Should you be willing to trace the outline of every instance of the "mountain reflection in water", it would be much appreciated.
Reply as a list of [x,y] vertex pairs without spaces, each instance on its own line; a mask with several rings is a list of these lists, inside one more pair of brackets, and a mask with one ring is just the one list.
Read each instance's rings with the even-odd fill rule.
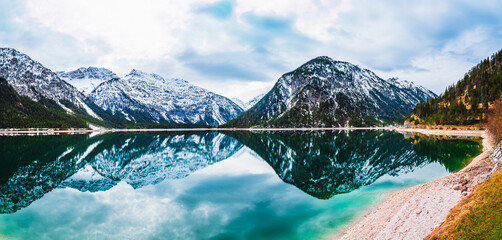
[[244,145],[256,153],[272,167],[280,179],[317,198],[328,199],[337,194],[350,192],[362,186],[371,184],[383,175],[395,176],[399,174],[408,172],[432,162],[438,162],[446,167],[450,172],[458,170],[467,164],[470,159],[481,151],[480,140],[475,138],[453,139],[413,135],[405,138],[402,134],[385,131],[353,131],[349,132],[329,131],[270,131],[264,132],[228,131],[220,132],[115,133],[105,134],[91,137],[87,135],[33,136],[0,136],[0,213],[13,213],[28,206],[55,188],[72,188],[88,192],[105,191],[122,181],[137,189],[149,185],[154,185],[167,179],[178,179],[186,177],[196,171],[228,158],[237,153]]
[[370,184],[385,174],[393,176],[412,171],[416,168],[426,165],[432,162],[438,162],[450,171],[455,171],[466,165],[471,158],[481,152],[480,140],[475,138],[453,139],[430,137],[418,134],[404,139],[402,134],[390,131],[353,131],[349,132],[337,131],[291,131],[245,132],[239,131],[225,133],[237,139],[255,152],[273,167],[276,173],[283,181],[294,185],[308,194],[321,199],[327,199],[337,194],[350,192],[362,186]]
[[237,152],[243,145],[234,139],[216,132],[192,132],[190,133],[115,133],[96,136],[89,138],[85,135],[72,135],[29,137],[0,137],[0,144],[6,160],[1,162],[3,165],[0,180],[0,213],[12,213],[27,206],[47,193],[58,187],[70,187],[84,191],[104,191],[109,189],[119,182],[124,181],[134,188],[140,188],[146,185],[158,183],[165,179],[173,179],[186,177],[192,172],[227,158]]

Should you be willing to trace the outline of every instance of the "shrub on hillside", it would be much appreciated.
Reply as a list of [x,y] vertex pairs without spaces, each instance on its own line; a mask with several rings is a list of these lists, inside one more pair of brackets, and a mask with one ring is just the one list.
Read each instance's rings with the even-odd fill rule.
[[502,94],[499,99],[498,99],[493,107],[488,113],[488,115],[487,128],[489,132],[496,141],[497,142],[502,141]]

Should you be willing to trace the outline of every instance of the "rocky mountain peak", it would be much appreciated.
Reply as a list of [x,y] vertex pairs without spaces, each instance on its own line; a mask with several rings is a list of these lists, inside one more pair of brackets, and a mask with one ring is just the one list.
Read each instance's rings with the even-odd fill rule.
[[162,77],[161,76],[154,73],[148,73],[140,70],[134,69],[130,72],[130,73],[125,76],[125,80],[126,79],[130,81],[141,81],[160,82],[166,82],[167,80]]
[[321,56],[313,59],[291,72],[284,74],[277,82],[271,91],[257,104],[226,126],[233,127],[248,127],[258,125],[277,127],[330,127],[353,126],[368,126],[381,125],[402,120],[419,101],[424,101],[435,95],[430,91],[422,87],[414,85],[410,82],[396,79],[384,80],[371,71],[347,62],[337,61],[325,56]]
[[118,78],[118,75],[108,69],[104,68],[100,68],[89,66],[91,67],[81,67],[73,71],[67,72],[61,71],[56,73],[61,77],[61,78],[70,80],[83,79],[87,78],[88,79],[99,79],[104,81],[109,80],[113,78]]
[[99,84],[115,78],[119,78],[117,74],[108,69],[104,68],[100,68],[89,66],[91,67],[82,67],[72,71],[66,72],[63,71],[57,72],[57,75],[75,87],[85,95],[89,95],[95,87],[96,88]]

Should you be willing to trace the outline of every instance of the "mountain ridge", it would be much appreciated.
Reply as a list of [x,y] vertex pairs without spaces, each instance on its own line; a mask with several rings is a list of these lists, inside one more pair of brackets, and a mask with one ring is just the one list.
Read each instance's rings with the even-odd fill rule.
[[123,78],[114,78],[99,85],[89,94],[89,99],[99,106],[113,115],[122,117],[133,122],[189,124],[194,124],[216,126],[227,122],[241,114],[244,111],[239,106],[227,98],[191,84],[187,81],[182,79],[166,79],[157,74],[144,72],[134,69]]
[[106,81],[110,80],[114,78],[119,78],[119,76],[110,70],[102,67],[100,68],[90,66],[86,68],[85,67],[81,67],[75,70],[67,72],[61,71],[55,72],[59,77],[72,85],[87,96],[100,84]]
[[266,95],[263,93],[256,96],[250,100],[246,102],[244,102],[241,100],[237,98],[233,98],[229,99],[231,100],[238,105],[244,110],[247,110],[252,107],[260,100]]
[[[12,48],[0,48],[0,76],[5,78],[9,84],[19,95],[27,97],[36,102],[47,103],[42,99],[48,99],[53,101],[62,108],[69,114],[84,118],[88,122],[92,124],[88,125],[92,128],[106,124],[103,120],[103,117],[108,118],[108,115],[103,112],[99,115],[95,112],[86,100],[85,95],[80,92],[75,87],[59,77],[55,72],[45,67],[40,63],[34,60],[27,55]],[[47,109],[52,106],[46,105]]]
[[393,78],[384,80],[368,69],[364,69],[350,63],[341,61],[336,61],[326,56],[319,56],[307,62],[296,69],[281,76],[271,90],[251,108],[223,127],[251,127],[255,126],[268,127],[330,127],[353,126],[376,126],[404,120],[416,103],[436,95],[433,92],[411,82]]

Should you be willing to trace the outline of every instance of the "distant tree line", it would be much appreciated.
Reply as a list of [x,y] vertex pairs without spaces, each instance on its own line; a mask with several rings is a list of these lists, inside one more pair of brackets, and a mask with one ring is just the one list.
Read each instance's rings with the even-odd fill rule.
[[502,49],[474,67],[466,73],[463,79],[448,87],[445,92],[436,98],[432,98],[425,102],[418,103],[408,121],[415,124],[444,125],[470,125],[486,121],[487,112],[500,95],[502,91]]

